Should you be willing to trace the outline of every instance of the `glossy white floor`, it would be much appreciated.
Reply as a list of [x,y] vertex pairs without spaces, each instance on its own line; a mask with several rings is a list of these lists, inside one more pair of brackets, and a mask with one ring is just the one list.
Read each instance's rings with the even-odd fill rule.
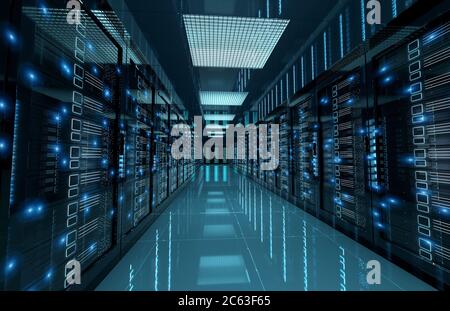
[[[204,166],[194,179],[174,200],[161,217],[155,222],[98,287],[97,290],[139,291],[196,290],[408,290],[434,290],[430,286],[393,264],[248,179],[238,174],[226,166]],[[376,259],[381,263],[382,285],[369,285],[366,280],[366,262]]]

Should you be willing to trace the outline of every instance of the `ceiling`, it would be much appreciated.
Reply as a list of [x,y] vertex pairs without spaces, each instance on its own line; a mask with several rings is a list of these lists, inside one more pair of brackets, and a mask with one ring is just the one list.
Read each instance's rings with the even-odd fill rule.
[[[160,62],[173,84],[184,104],[190,111],[191,116],[203,114],[199,101],[199,91],[231,91],[236,90],[239,69],[215,68],[193,68],[188,44],[182,18],[182,14],[218,15],[246,17],[257,17],[260,8],[262,17],[266,17],[266,0],[125,0],[142,31],[158,56]],[[251,71],[251,77],[247,90],[250,93],[245,102],[243,108],[249,107],[262,93],[289,61],[293,54],[298,50],[337,2],[333,0],[320,0],[320,6],[317,1],[301,0],[282,0],[283,15],[279,16],[270,16],[291,20],[274,51],[263,69]],[[214,107],[214,110],[234,113],[243,107]],[[274,15],[278,7],[278,0],[269,0],[271,7]]]

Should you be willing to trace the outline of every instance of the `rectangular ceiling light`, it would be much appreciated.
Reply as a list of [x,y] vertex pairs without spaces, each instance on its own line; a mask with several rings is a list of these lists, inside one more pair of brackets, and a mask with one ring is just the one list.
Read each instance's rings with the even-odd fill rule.
[[222,16],[190,15],[183,15],[188,41],[194,66],[201,67],[238,68],[262,69],[265,65],[289,23],[289,20],[281,19],[257,18]]
[[207,106],[242,106],[249,93],[247,92],[221,92],[201,91],[200,96],[201,104]]
[[235,116],[236,115],[224,114],[205,114],[204,117],[205,120],[208,121],[233,121]]

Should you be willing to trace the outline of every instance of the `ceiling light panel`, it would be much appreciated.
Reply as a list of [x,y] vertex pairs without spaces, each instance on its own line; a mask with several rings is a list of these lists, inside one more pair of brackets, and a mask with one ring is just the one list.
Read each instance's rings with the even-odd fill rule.
[[201,67],[238,68],[262,69],[265,65],[289,23],[289,20],[279,19],[257,18],[222,16],[190,15],[183,15],[188,40],[192,59],[194,66]]
[[204,117],[205,120],[208,121],[233,121],[235,116],[236,115],[224,114],[205,114]]
[[241,106],[244,102],[248,95],[248,92],[205,92],[201,91],[200,96],[201,104],[205,106]]

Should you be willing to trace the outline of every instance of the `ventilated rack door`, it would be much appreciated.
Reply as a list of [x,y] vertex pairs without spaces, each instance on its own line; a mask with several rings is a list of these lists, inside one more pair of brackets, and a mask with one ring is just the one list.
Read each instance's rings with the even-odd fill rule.
[[450,23],[446,22],[429,28],[427,32],[410,40],[396,49],[378,58],[376,83],[377,89],[377,119],[374,125],[374,130],[380,137],[373,145],[377,152],[377,184],[374,184],[377,199],[374,203],[377,236],[377,243],[386,247],[386,242],[390,243],[389,250],[411,263],[419,266],[438,279],[448,283],[448,270],[450,266],[450,126]]
[[57,290],[67,287],[65,265],[74,258],[81,263],[82,271],[86,271],[113,246],[115,228],[114,189],[116,149],[115,127],[117,115],[116,89],[118,73],[119,50],[86,11],[82,11],[79,25],[67,24],[67,11],[60,9],[61,5],[53,0],[44,11],[41,6],[23,5],[20,32],[22,47],[18,79],[13,154],[13,168],[11,181],[10,220],[7,260],[11,263],[6,282],[6,289],[37,290]]
[[293,195],[299,204],[310,210],[314,210],[318,207],[320,203],[318,199],[319,193],[318,185],[320,176],[319,145],[319,125],[317,121],[317,115],[314,104],[314,96],[308,95],[300,101],[297,105],[292,108],[293,128],[293,144],[292,148],[293,178]]
[[322,209],[333,216],[336,224],[344,229],[365,234],[370,238],[371,221],[370,198],[367,194],[368,190],[366,179],[367,172],[366,143],[366,122],[367,107],[365,98],[360,97],[363,80],[359,69],[337,78],[319,91],[320,119],[322,135],[323,165],[323,202]]

